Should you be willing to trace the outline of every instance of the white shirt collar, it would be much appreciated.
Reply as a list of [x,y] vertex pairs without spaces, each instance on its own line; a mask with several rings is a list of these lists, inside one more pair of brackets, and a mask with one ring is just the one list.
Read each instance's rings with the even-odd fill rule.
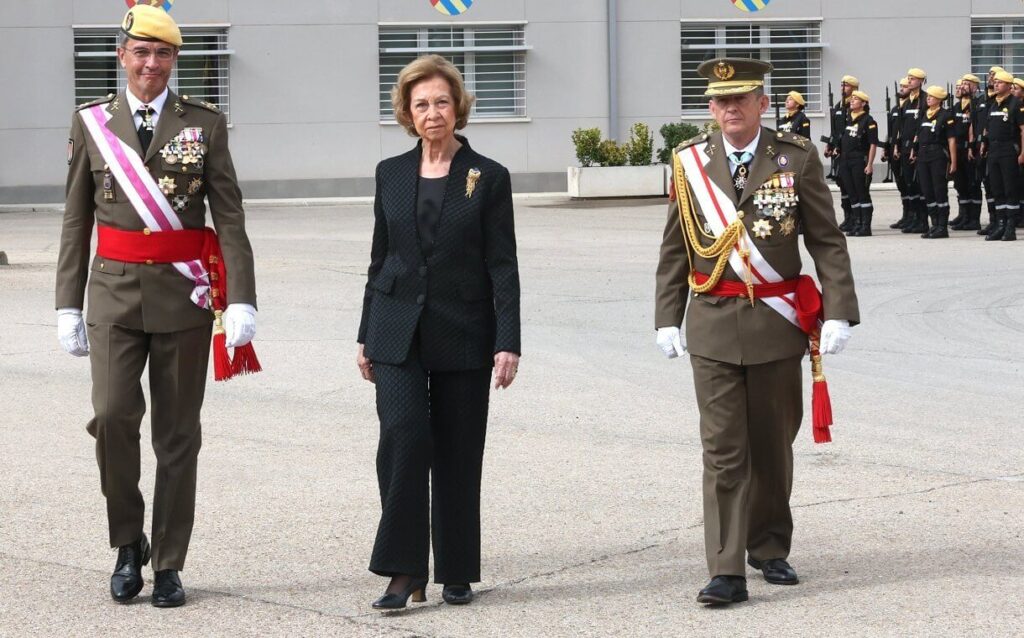
[[761,128],[759,125],[757,133],[751,142],[743,148],[736,148],[731,144],[723,133],[722,137],[723,145],[728,156],[732,156],[733,153],[738,152],[742,153],[745,152],[749,152],[754,155],[758,145],[761,134]]
[[[166,86],[164,91],[148,104],[155,112],[155,117],[159,117],[169,94],[169,90]],[[140,106],[146,104],[135,96],[128,87],[125,93],[131,112],[136,115]]]

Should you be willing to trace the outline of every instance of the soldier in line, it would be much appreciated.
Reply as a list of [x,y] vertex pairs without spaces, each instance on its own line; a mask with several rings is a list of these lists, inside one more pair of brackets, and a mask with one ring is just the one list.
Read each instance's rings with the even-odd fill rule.
[[794,133],[810,139],[810,120],[804,112],[806,103],[802,94],[796,91],[790,91],[785,101],[786,115],[777,122],[777,129],[780,131]]
[[987,158],[991,192],[995,202],[995,224],[986,237],[986,241],[1012,241],[1016,239],[1015,230],[1020,212],[1019,182],[1020,178],[1020,165],[1024,163],[1024,105],[1010,93],[1014,77],[1005,71],[997,71],[993,76],[993,95],[989,105],[981,153]]
[[925,71],[919,68],[912,68],[907,71],[908,94],[899,110],[899,128],[897,142],[892,153],[901,163],[901,173],[907,198],[909,218],[900,231],[904,233],[923,233],[928,231],[928,224],[926,208],[916,175],[916,167],[911,157],[914,139],[920,126],[920,121],[925,109],[921,87],[926,77]]
[[892,107],[887,115],[887,140],[882,160],[890,164],[894,181],[901,195],[902,213],[901,218],[888,226],[892,229],[901,229],[910,222],[911,217],[909,200],[905,182],[902,175],[902,165],[894,151],[897,148],[901,109],[909,93],[909,80],[904,76],[899,82],[899,88],[896,95],[897,103]]
[[841,137],[839,157],[839,169],[842,180],[846,185],[850,197],[851,223],[845,235],[861,237],[871,236],[871,224],[873,213],[873,206],[869,191],[874,159],[878,143],[877,124],[869,113],[869,95],[856,89],[852,93],[849,103],[849,111]]
[[985,200],[989,219],[988,224],[977,231],[978,235],[987,236],[994,228],[996,224],[995,201],[992,192],[988,166],[988,158],[983,155],[981,151],[984,141],[984,137],[989,111],[995,92],[993,86],[995,74],[1005,70],[999,66],[994,66],[989,69],[986,81],[985,91],[977,96],[973,128],[975,136],[975,153],[978,163],[978,181],[984,186]]
[[975,113],[975,93],[980,81],[977,76],[966,74],[958,80],[956,87],[956,102],[953,107],[952,112],[955,123],[956,164],[958,169],[953,176],[958,202],[958,215],[949,223],[949,228],[955,230],[978,230],[980,226],[981,200],[980,195],[980,185],[977,173],[976,159],[972,151],[974,140],[973,122]]
[[920,127],[913,143],[912,160],[916,164],[918,180],[932,224],[930,230],[922,234],[921,238],[948,238],[949,205],[948,200],[948,175],[957,173],[957,160],[955,120],[951,112],[941,106],[948,97],[946,89],[933,84],[926,91],[926,113],[920,120]]
[[[859,88],[860,84],[856,76],[846,75],[841,78],[841,96],[839,101],[831,107],[830,115],[831,119],[830,138],[825,150],[825,157],[832,158],[835,162],[839,157],[842,132],[845,127],[849,109],[849,101],[853,91]],[[836,175],[836,182],[840,189],[842,206],[844,218],[839,227],[844,232],[849,230],[851,226],[851,208],[850,197],[847,186],[842,180],[841,175]]]

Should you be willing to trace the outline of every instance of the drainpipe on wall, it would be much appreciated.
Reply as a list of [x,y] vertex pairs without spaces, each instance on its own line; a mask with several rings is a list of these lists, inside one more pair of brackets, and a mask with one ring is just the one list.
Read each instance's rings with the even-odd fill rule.
[[609,114],[608,139],[618,140],[618,123],[619,115],[618,92],[618,51],[617,28],[617,0],[607,0],[607,9],[608,71]]

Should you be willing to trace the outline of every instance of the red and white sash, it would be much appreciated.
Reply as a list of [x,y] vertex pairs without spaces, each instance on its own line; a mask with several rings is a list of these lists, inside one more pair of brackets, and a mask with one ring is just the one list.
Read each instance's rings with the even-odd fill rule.
[[[715,237],[721,236],[726,227],[738,219],[736,207],[730,198],[709,177],[705,168],[711,158],[704,152],[707,142],[687,147],[677,152],[692,191]],[[745,233],[741,245],[734,245],[729,257],[729,265],[742,281],[747,268],[739,251],[744,249],[749,251],[748,264],[754,284],[777,283],[785,280],[767,261],[754,243],[748,240]],[[795,292],[775,297],[762,297],[762,301],[800,329]]]
[[[104,104],[100,104],[80,111],[81,119],[115,178],[125,192],[131,204],[147,228],[152,232],[182,230],[184,226],[155,180],[146,168],[139,154],[110,130],[107,125],[112,116],[107,111]],[[201,308],[211,309],[209,273],[199,259],[172,263],[172,266],[195,284],[189,299]]]

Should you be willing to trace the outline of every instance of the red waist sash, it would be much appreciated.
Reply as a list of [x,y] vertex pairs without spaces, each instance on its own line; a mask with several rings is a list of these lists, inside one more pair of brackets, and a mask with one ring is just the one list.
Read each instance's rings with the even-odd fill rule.
[[98,239],[97,254],[104,258],[131,263],[168,263],[201,260],[205,265],[204,254],[204,245],[207,240],[207,229],[190,229],[156,232],[146,231],[126,231],[107,226],[97,225]]
[[[822,296],[813,279],[807,275],[801,275],[794,279],[777,282],[753,284],[752,289],[754,298],[778,297],[796,293],[793,302],[802,331],[817,340],[818,325],[823,318]],[[747,285],[743,282],[722,279],[707,293],[715,296],[748,298]],[[709,281],[709,276],[703,273],[694,271],[694,281],[699,285]]]

